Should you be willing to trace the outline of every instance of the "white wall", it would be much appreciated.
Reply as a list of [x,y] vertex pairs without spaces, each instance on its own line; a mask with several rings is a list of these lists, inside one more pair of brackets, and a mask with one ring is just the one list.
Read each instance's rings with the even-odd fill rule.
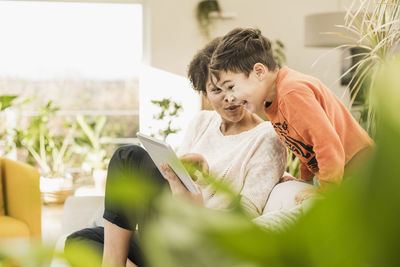
[[[340,52],[336,51],[325,56],[312,68],[312,64],[322,55],[331,50],[324,48],[307,48],[303,46],[304,30],[304,16],[314,13],[344,10],[344,6],[348,6],[351,0],[333,0],[283,0],[277,1],[255,0],[219,0],[221,6],[224,11],[236,13],[236,18],[229,20],[218,20],[212,32],[213,37],[225,34],[235,27],[259,27],[264,35],[271,39],[280,39],[286,46],[287,66],[297,70],[317,77],[321,80],[338,95],[342,95],[343,89],[336,81],[340,75]],[[152,66],[180,75],[186,75],[187,66],[195,52],[204,46],[206,41],[199,33],[195,18],[195,8],[199,0],[145,0],[145,4],[149,9],[151,34],[150,39],[150,50],[151,58],[150,62]]]

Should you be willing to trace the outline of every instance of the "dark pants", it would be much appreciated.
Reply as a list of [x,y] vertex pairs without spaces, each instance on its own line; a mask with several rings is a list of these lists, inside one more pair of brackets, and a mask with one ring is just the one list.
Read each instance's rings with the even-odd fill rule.
[[[141,147],[132,145],[133,146],[124,146],[117,149],[111,159],[109,164],[107,178],[105,198],[105,209],[103,217],[106,220],[124,229],[135,231],[136,224],[141,230],[141,226],[154,214],[153,207],[153,199],[144,202],[143,207],[137,209],[137,203],[124,203],[123,207],[113,200],[113,187],[118,180],[125,179],[145,179],[145,182],[155,188],[153,192],[159,192],[164,188],[168,187],[168,183],[163,177],[145,150]],[[68,256],[68,250],[71,244],[80,242],[88,244],[92,246],[102,254],[104,242],[104,227],[96,227],[94,228],[87,228],[73,233],[67,237],[65,244],[65,252]],[[131,239],[128,258],[138,266],[144,266],[144,259],[140,247],[137,233],[134,233],[134,237]],[[153,198],[153,194],[147,197]]]

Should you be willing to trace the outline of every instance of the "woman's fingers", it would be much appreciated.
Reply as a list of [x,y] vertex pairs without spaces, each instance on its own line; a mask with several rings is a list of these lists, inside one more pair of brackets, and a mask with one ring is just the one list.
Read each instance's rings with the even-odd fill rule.
[[183,155],[180,159],[183,161],[190,162],[200,166],[203,172],[208,173],[209,169],[208,163],[202,155],[194,153],[190,153]]
[[203,200],[202,191],[201,187],[197,184],[196,185],[197,188],[200,192],[200,194],[195,194],[190,192],[190,195],[192,199],[196,202],[200,204],[203,204]]
[[[168,182],[170,186],[173,195],[185,195],[193,199],[194,200],[199,203],[203,203],[202,193],[196,195],[192,193],[183,185],[181,181],[176,175],[170,167],[170,166],[166,164],[162,164],[161,163],[160,168],[164,177]],[[200,186],[196,184],[196,185],[200,192],[202,192]]]
[[202,172],[203,171],[204,173],[208,173],[209,171],[209,167],[207,162],[205,161],[207,160],[205,160],[201,161]]
[[167,179],[169,181],[174,181],[178,179],[179,179],[176,175],[172,170],[168,164],[162,164],[160,165],[162,172],[162,173],[165,179]]
[[174,193],[178,193],[186,191],[188,191],[185,186],[184,186],[180,180],[172,170],[169,165],[165,164],[161,164],[160,166],[164,177],[169,183],[172,191]]

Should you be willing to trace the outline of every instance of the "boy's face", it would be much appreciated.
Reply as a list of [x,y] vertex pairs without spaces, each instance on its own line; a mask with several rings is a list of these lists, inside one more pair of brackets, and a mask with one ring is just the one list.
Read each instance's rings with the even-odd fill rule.
[[217,84],[218,87],[230,89],[240,105],[241,103],[247,110],[252,113],[256,113],[259,109],[263,107],[263,103],[266,97],[267,93],[265,89],[265,84],[255,73],[253,70],[247,78],[243,73],[238,73],[221,71],[219,74],[220,78]]

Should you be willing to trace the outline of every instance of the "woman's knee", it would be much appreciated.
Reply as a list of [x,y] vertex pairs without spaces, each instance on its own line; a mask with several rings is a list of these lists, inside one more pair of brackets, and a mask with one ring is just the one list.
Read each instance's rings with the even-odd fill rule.
[[135,159],[139,160],[144,157],[148,155],[147,151],[145,150],[141,147],[137,145],[125,145],[127,146],[122,146],[118,148],[117,149],[114,153],[111,159],[111,161],[125,161],[133,159]]
[[115,151],[113,156],[110,162],[108,170],[106,190],[106,196],[107,194],[107,189],[114,180],[122,181],[124,177],[129,180],[139,178],[146,178],[146,181],[156,182],[156,185],[160,184],[164,184],[166,182],[163,178],[156,165],[152,160],[147,151],[141,147],[136,145],[131,145],[127,146],[123,146],[119,148]]
[[113,177],[117,177],[131,173],[133,169],[137,169],[140,165],[144,157],[146,157],[147,153],[142,147],[135,145],[127,145],[129,146],[124,146],[117,148],[113,155],[111,159],[108,167],[108,171],[107,180]]
[[71,246],[84,244],[85,245],[91,245],[101,250],[104,242],[104,228],[102,227],[97,227],[93,228],[87,228],[77,231],[73,233],[68,236],[67,237],[65,241],[64,251],[67,253],[71,247]]

